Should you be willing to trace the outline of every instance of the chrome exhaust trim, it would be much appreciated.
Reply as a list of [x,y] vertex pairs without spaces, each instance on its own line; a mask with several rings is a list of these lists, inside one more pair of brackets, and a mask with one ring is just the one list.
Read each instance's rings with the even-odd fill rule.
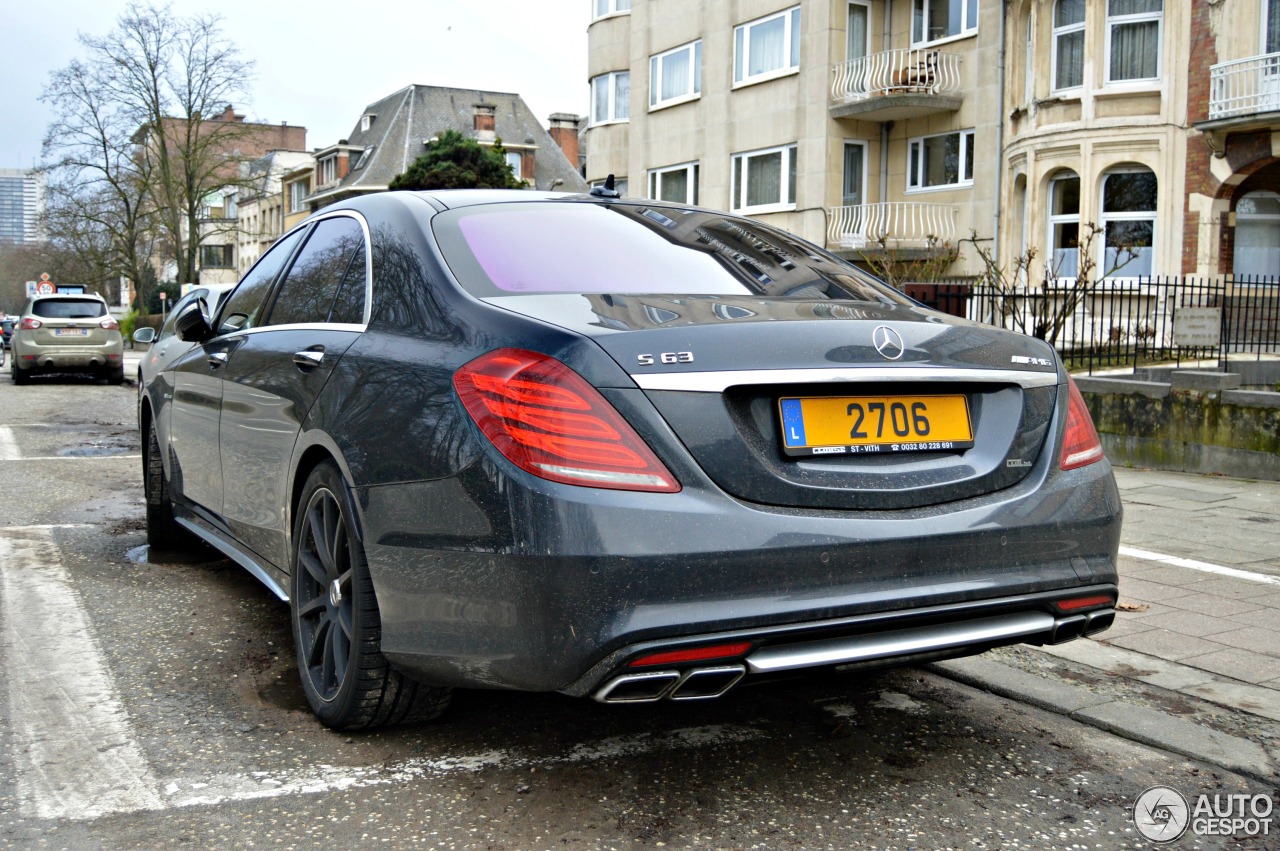
[[695,669],[690,671],[673,687],[668,696],[672,700],[682,701],[715,699],[723,695],[741,680],[746,673],[745,665],[732,665]]
[[682,679],[679,671],[655,671],[651,672],[623,675],[614,678],[604,685],[594,696],[595,701],[605,703],[648,703],[660,700],[667,695],[673,685]]

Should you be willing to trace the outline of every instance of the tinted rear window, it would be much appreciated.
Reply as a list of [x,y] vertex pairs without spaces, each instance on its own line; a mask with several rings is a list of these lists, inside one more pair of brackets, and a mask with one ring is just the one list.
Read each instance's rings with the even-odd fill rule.
[[107,315],[107,309],[104,302],[94,299],[52,299],[46,300],[34,301],[31,312],[36,316],[49,319],[84,319],[95,318]]
[[754,221],[706,211],[628,203],[552,202],[491,205],[448,211],[433,218],[434,230],[448,264],[464,287],[478,297],[539,293],[628,293],[783,296],[807,299],[829,298],[908,303],[901,295],[863,272],[811,244]]

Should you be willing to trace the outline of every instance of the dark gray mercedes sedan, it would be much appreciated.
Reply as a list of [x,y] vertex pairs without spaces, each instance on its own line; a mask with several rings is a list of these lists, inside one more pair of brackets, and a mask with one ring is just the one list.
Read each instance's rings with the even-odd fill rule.
[[613,704],[717,698],[739,684],[800,672],[839,671],[972,654],[1007,643],[1059,643],[1108,628],[1115,614],[1121,501],[1086,407],[1055,352],[1045,342],[930,311],[828,252],[759,222],[702,209],[592,195],[467,191],[378,194],[326,208],[277,241],[214,312],[196,300],[174,319],[178,334],[194,346],[152,378],[139,396],[149,542],[160,549],[199,537],[237,561],[291,606],[301,683],[321,722],[345,730],[439,715],[454,687],[557,691]]

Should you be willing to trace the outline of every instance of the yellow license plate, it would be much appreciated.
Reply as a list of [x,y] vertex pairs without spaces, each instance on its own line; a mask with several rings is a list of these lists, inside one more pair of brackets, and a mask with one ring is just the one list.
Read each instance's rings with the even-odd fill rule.
[[973,437],[967,399],[964,395],[821,397],[791,397],[778,400],[784,452],[792,457],[827,454],[957,450],[972,447]]

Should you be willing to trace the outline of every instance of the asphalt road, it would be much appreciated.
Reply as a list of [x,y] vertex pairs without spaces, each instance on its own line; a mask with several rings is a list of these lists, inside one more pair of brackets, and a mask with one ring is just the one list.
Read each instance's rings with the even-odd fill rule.
[[[613,707],[556,695],[461,692],[444,720],[352,736],[324,730],[307,712],[294,670],[287,608],[241,569],[207,552],[177,564],[145,561],[134,387],[111,387],[71,378],[14,387],[4,373],[0,394],[0,848],[726,848],[1148,848],[1133,826],[1131,808],[1138,795],[1155,784],[1208,793],[1257,793],[1256,782],[916,668],[742,688],[722,700],[703,704]],[[1276,837],[1253,841],[1186,837],[1175,848],[1278,847]]]

